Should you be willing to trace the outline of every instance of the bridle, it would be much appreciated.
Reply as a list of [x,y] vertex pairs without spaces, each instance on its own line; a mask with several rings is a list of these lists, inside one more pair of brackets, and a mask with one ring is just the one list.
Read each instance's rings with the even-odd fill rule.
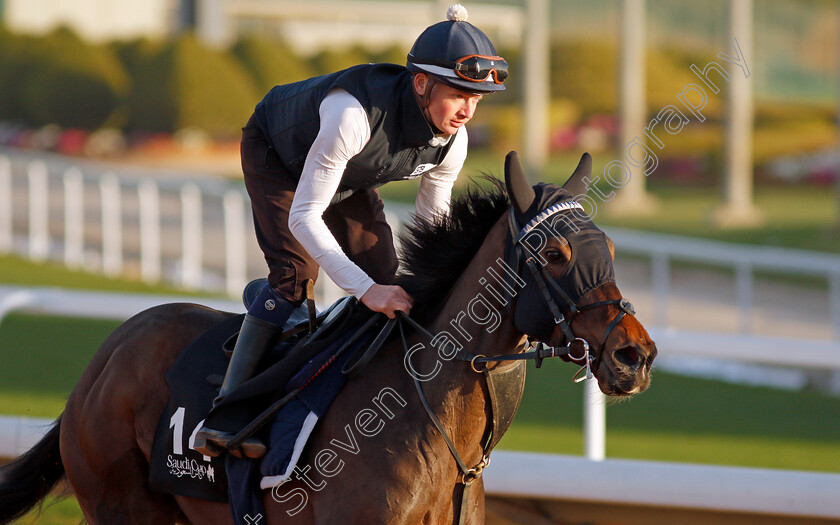
[[[523,258],[554,318],[555,325],[560,326],[567,339],[565,347],[556,348],[542,342],[532,342],[529,338],[527,348],[534,349],[520,353],[491,356],[470,353],[459,347],[452,358],[468,362],[473,371],[484,375],[491,402],[491,427],[482,447],[482,458],[476,466],[468,468],[442,424],[430,406],[417,376],[411,373],[420,400],[428,416],[446,443],[460,471],[458,482],[464,485],[458,524],[465,524],[468,500],[472,483],[479,478],[490,462],[490,453],[507,429],[519,404],[521,397],[521,387],[516,395],[516,382],[524,388],[524,366],[521,361],[533,359],[537,368],[541,366],[543,358],[560,357],[582,366],[573,378],[576,383],[593,377],[592,370],[601,356],[607,339],[613,330],[627,314],[634,315],[635,311],[629,301],[623,298],[595,302],[578,307],[546,269],[536,261],[536,256],[523,240],[528,232],[519,225],[513,205],[508,208],[508,218],[513,269],[519,276]],[[583,311],[616,304],[621,310],[610,322],[606,330],[597,356],[591,354],[589,341],[576,335],[570,326],[575,317]],[[408,315],[397,312],[397,317],[388,321],[382,332],[386,338],[395,323],[399,328],[402,342],[407,358],[411,355],[403,328],[404,320],[420,333],[432,340],[435,336]],[[514,311],[515,292],[509,292],[513,287],[505,287],[507,296],[505,300],[510,312]],[[561,311],[550,291],[555,292],[566,306],[569,313],[567,318]],[[489,368],[488,362],[519,361],[519,365]],[[572,343],[582,342],[583,354],[578,357],[572,354]],[[371,359],[363,357],[364,362]]]
[[[616,305],[621,310],[611,321],[605,331],[601,344],[602,350],[610,334],[627,314],[635,315],[635,310],[630,301],[624,298],[594,302],[579,307],[574,302],[542,264],[537,263],[537,256],[527,244],[522,242],[530,231],[519,225],[513,206],[508,209],[509,232],[511,236],[513,264],[512,266],[519,274],[522,258],[533,277],[554,318],[555,325],[559,325],[566,338],[566,346],[560,349],[556,355],[561,356],[576,364],[581,364],[582,368],[574,375],[574,381],[579,382],[586,378],[592,378],[591,369],[601,357],[601,351],[597,356],[589,354],[591,346],[586,339],[575,335],[571,327],[572,321],[583,311],[604,306]],[[551,291],[555,292],[567,306],[568,318],[563,314],[552,296]],[[582,344],[583,352],[582,356],[574,356],[571,351],[571,345],[579,340]],[[510,309],[514,307],[511,293]],[[586,372],[585,376],[579,376],[584,369]]]

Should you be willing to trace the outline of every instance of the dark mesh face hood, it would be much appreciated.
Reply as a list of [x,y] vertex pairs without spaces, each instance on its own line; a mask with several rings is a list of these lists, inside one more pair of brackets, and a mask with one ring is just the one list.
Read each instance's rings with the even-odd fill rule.
[[547,285],[553,299],[565,316],[571,307],[569,300],[575,305],[587,294],[604,283],[615,282],[614,269],[605,234],[596,227],[567,191],[555,185],[541,183],[533,187],[536,199],[525,213],[516,215],[521,233],[526,232],[520,243],[522,247],[520,261],[516,259],[513,246],[509,244],[506,249],[506,260],[518,263],[517,273],[526,283],[515,298],[514,324],[522,331],[533,338],[547,343],[555,325],[554,318],[535,278],[525,265],[527,257],[533,257],[538,265],[549,271],[550,265],[538,255],[550,239],[560,236],[568,242],[571,250],[571,258],[561,275],[553,275],[556,282],[567,296],[568,300]]

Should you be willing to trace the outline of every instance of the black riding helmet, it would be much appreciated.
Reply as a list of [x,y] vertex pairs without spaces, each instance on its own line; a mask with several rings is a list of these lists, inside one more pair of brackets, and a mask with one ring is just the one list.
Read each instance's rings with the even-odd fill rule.
[[484,94],[505,90],[503,83],[508,73],[508,66],[505,60],[498,56],[495,48],[490,40],[482,31],[466,21],[467,13],[463,6],[456,4],[449,8],[447,15],[448,20],[429,26],[417,39],[408,55],[407,68],[413,73],[425,73],[430,75],[430,79],[469,93]]

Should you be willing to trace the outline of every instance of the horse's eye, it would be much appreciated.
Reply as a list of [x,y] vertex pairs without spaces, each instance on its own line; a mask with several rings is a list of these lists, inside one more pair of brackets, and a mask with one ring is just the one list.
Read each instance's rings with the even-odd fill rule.
[[560,251],[556,250],[550,250],[546,252],[546,257],[549,261],[554,263],[564,261],[564,256]]

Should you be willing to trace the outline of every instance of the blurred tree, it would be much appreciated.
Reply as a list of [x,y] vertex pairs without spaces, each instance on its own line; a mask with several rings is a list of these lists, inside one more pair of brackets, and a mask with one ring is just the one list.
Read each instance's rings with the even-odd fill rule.
[[18,91],[16,98],[27,122],[36,126],[54,123],[64,127],[76,127],[86,129],[95,129],[105,125],[119,125],[121,118],[117,111],[123,100],[128,88],[128,78],[121,64],[110,48],[86,44],[68,28],[60,28],[41,39],[23,38],[29,44],[19,59],[25,60],[26,65],[16,71],[19,76],[13,77]]
[[[591,40],[564,40],[553,42],[551,56],[551,81],[552,97],[569,99],[580,106],[584,117],[594,114],[610,114],[616,112],[618,83],[616,43]],[[712,57],[688,57],[674,50],[664,51],[648,49],[646,56],[646,85],[648,109],[656,114],[663,106],[676,103],[676,96],[688,85],[700,81],[688,68],[693,63],[705,65]],[[708,117],[722,118],[723,92],[716,95],[709,92],[704,114]]]
[[37,43],[39,39],[32,37],[14,34],[8,31],[0,25],[0,120],[23,120],[26,116],[20,97],[22,93],[20,86],[21,80],[28,76],[28,72],[36,68],[38,57],[37,52],[38,48]]
[[555,41],[552,45],[550,58],[551,68],[551,98],[568,98],[580,106],[584,116],[600,113],[613,113],[617,106],[617,61],[615,44],[594,40],[570,40],[566,41]]
[[371,63],[388,63],[402,65],[406,64],[408,50],[402,44],[394,44],[382,50],[368,53]]
[[322,75],[327,74],[348,68],[359,64],[363,64],[371,62],[371,55],[365,50],[359,46],[353,46],[342,50],[332,49],[326,49],[315,55],[311,60],[312,67],[317,75]]
[[137,72],[134,76],[135,84],[130,101],[130,127],[146,131],[171,132],[187,127],[197,127],[215,136],[235,136],[244,124],[259,98],[251,77],[239,62],[226,53],[205,47],[192,35],[186,34],[167,44],[157,52],[138,51],[134,56],[137,61]]
[[164,120],[163,115],[171,114],[173,110],[171,100],[161,100],[159,90],[165,79],[161,76],[155,77],[155,68],[151,65],[155,57],[163,51],[164,42],[154,42],[148,39],[143,38],[129,41],[115,42],[110,45],[124,67],[130,80],[130,84],[125,104],[126,118],[125,127],[137,127],[137,115],[155,108],[152,112],[144,114],[141,120],[155,125],[150,129],[165,129],[160,121]]
[[258,91],[264,94],[276,85],[284,84],[306,79],[315,74],[309,64],[292,51],[284,42],[263,37],[247,36],[238,40],[231,48],[231,52],[244,66],[251,76]]
[[151,40],[147,38],[139,38],[134,40],[124,41],[114,41],[109,45],[120,60],[131,80],[133,81],[138,77],[139,71],[148,60],[162,50],[164,43]]

